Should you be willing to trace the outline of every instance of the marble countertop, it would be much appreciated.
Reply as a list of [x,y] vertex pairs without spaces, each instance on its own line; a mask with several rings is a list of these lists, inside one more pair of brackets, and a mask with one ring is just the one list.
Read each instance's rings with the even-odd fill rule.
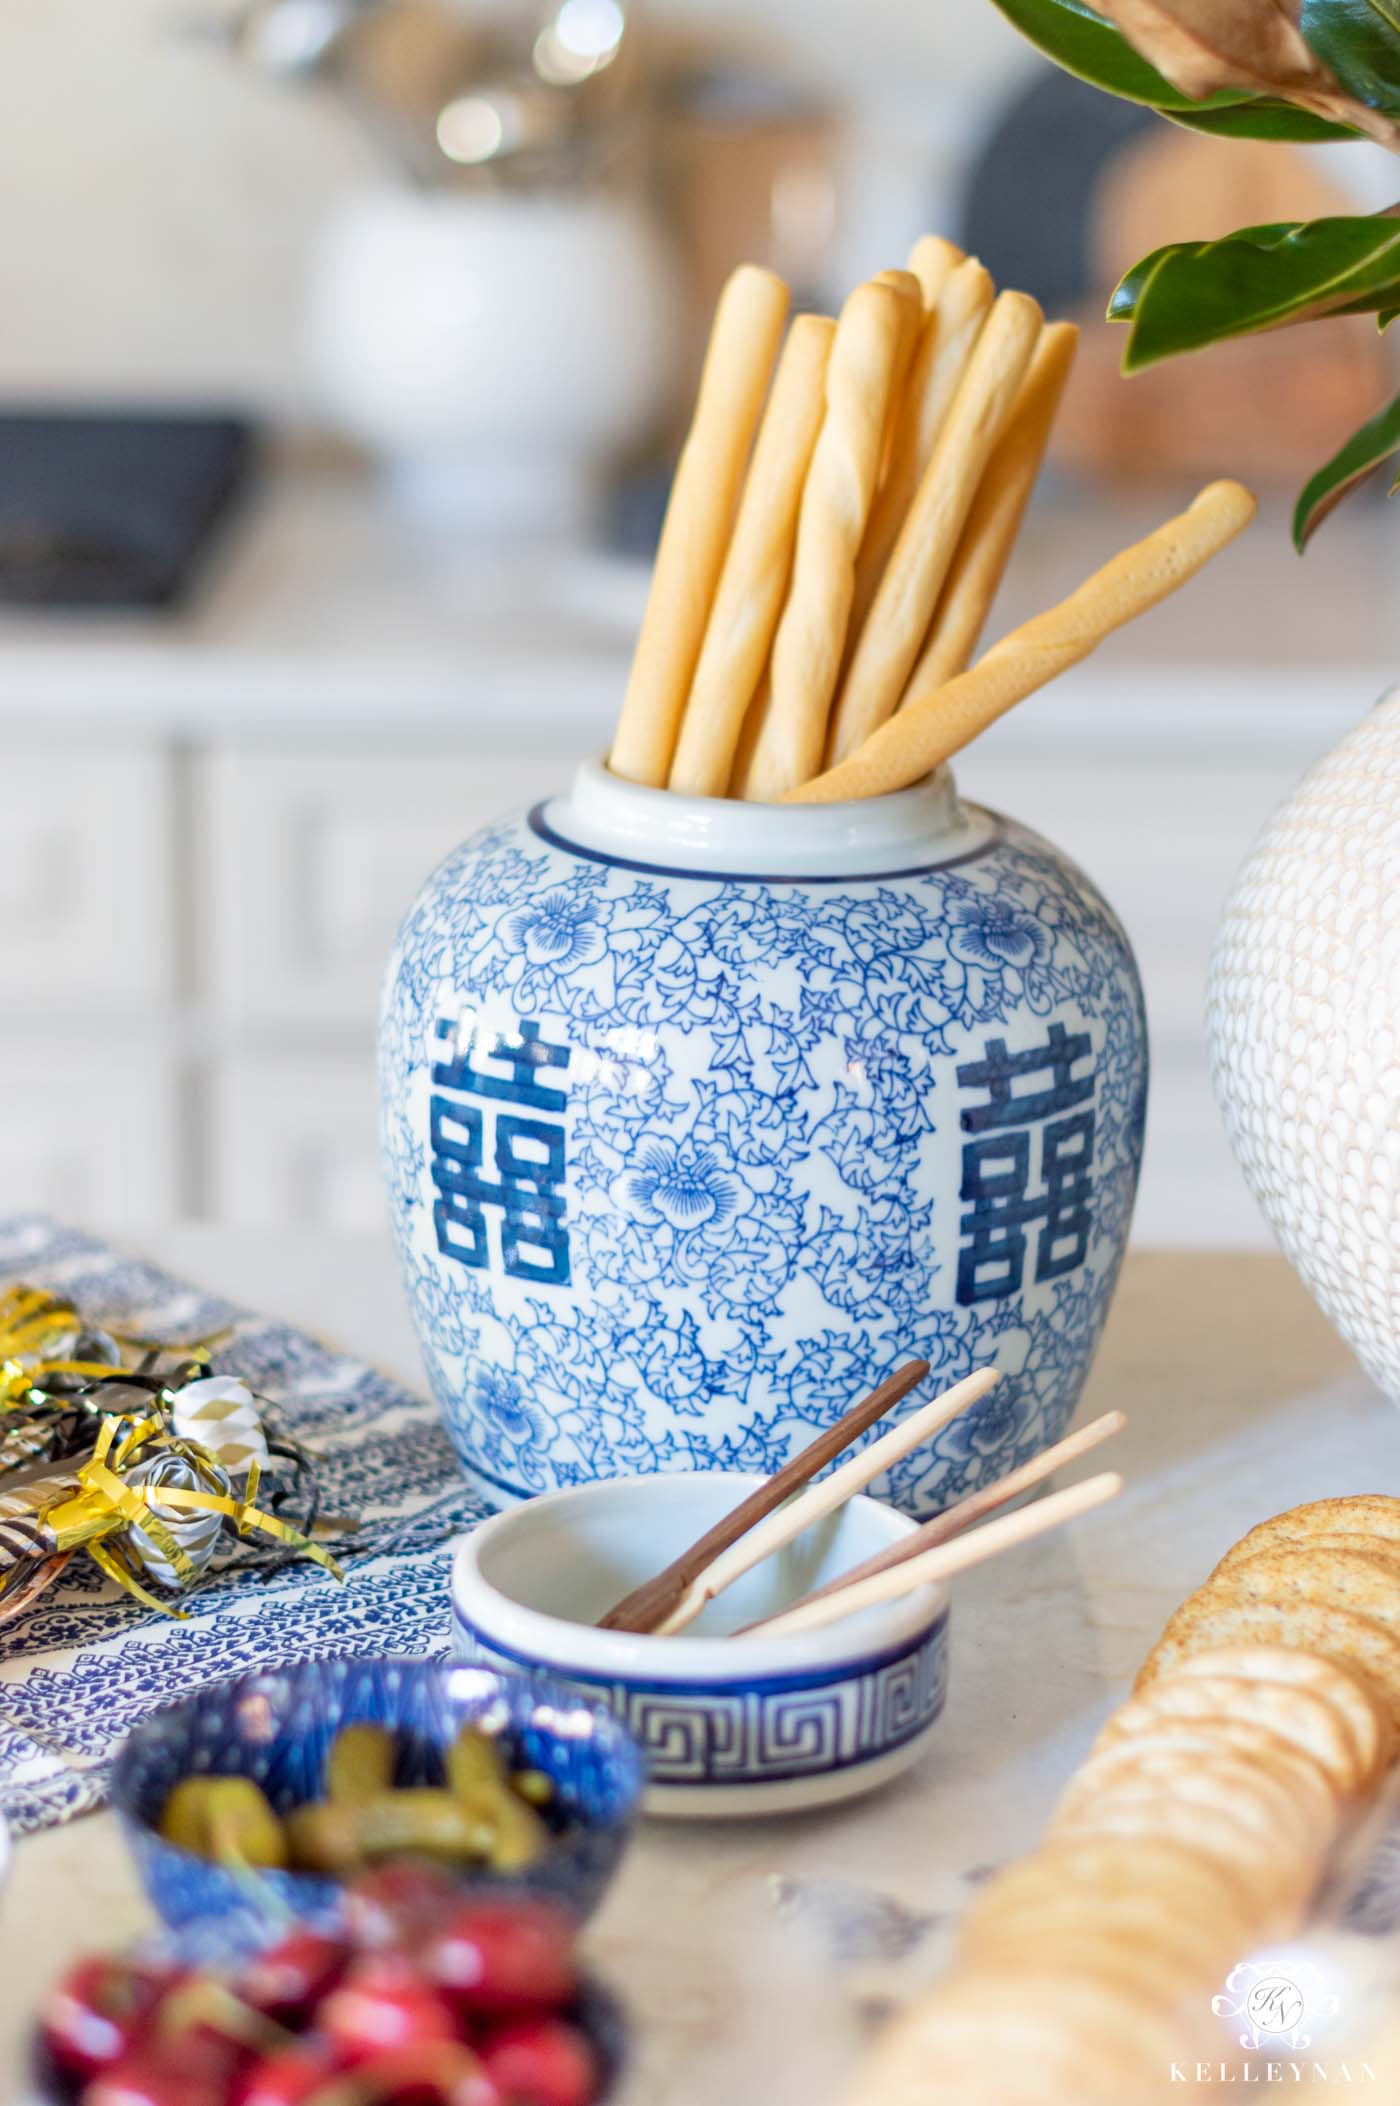
[[[416,727],[460,725],[465,711],[484,726],[519,708],[539,722],[604,730],[611,722],[647,594],[648,566],[584,542],[485,543],[395,506],[382,484],[350,462],[277,456],[229,521],[187,605],[168,612],[0,607],[0,709],[8,731],[78,724],[120,732],[200,729],[215,721],[224,732],[319,724],[342,731],[386,719]],[[1378,693],[1396,664],[1400,614],[1390,587],[1400,515],[1380,507],[1347,508],[1298,563],[1287,543],[1284,509],[1275,497],[1252,532],[1184,594],[1105,642],[1089,675],[1072,671],[1056,694],[1092,696],[1146,680],[1180,702],[1216,682],[1228,695],[1251,685],[1270,708],[1278,692],[1318,705],[1341,692]],[[1055,483],[1038,495],[990,627],[993,636],[1059,599],[1123,544],[1147,532],[1191,496],[1190,490],[1079,493]]]
[[[1034,1843],[1059,1789],[1172,1607],[1248,1525],[1299,1500],[1396,1485],[1400,1420],[1364,1378],[1279,1257],[1139,1252],[1130,1256],[1081,1415],[1121,1406],[1132,1421],[1113,1457],[1130,1482],[1123,1499],[1073,1530],[967,1575],[955,1585],[950,1701],[929,1754],[907,1777],[879,1794],[834,1812],[753,1824],[646,1825],[587,1941],[591,1959],[635,2011],[636,2059],[620,2106],[813,2106],[832,2098],[879,2009],[938,1969],[950,1923],[979,1874]],[[20,1842],[0,1904],[0,2056],[7,2098],[22,2098],[28,2018],[44,1986],[79,1949],[136,1935],[151,1922],[111,1817],[102,1815]],[[150,1254],[171,1268],[295,1322],[416,1383],[416,1358],[389,1251],[375,1239],[269,1237],[190,1227],[148,1237]]]

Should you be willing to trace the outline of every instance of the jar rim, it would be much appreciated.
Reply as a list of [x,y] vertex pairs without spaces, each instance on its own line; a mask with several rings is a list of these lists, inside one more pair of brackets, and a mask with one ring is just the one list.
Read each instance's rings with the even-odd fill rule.
[[531,830],[548,842],[588,858],[658,875],[767,880],[826,881],[919,874],[981,855],[1001,836],[995,816],[961,803],[951,771],[945,765],[914,786],[878,797],[831,804],[765,804],[689,796],[636,784],[610,772],[602,755],[582,762],[566,795],[539,804],[530,815]]

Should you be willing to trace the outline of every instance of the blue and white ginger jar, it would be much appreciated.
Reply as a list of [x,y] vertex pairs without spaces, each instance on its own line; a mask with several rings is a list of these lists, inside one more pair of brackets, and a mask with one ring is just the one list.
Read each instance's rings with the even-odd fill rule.
[[1147,1066],[1141,987],[1124,931],[1083,873],[1038,835],[959,799],[946,769],[915,788],[853,805],[776,807],[682,797],[625,783],[592,762],[564,796],[469,838],[432,876],[405,921],[387,981],[381,1040],[384,1151],[394,1225],[431,1385],[469,1476],[497,1504],[611,1474],[683,1469],[773,1470],[898,1364],[917,1354],[932,1363],[926,1393],[989,1361],[1005,1373],[996,1391],[875,1487],[915,1514],[936,1510],[1027,1459],[1063,1432],[1088,1371],[1124,1250],[1141,1155]]

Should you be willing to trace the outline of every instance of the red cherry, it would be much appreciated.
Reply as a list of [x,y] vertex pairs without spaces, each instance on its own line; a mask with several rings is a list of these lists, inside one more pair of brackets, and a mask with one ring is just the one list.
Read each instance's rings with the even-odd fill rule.
[[253,2062],[234,2092],[231,2106],[298,2106],[331,2080],[341,2065],[328,2042],[312,2037]]
[[433,1866],[410,1860],[391,1861],[359,1878],[345,1891],[344,1908],[350,1941],[359,1948],[370,1949],[418,1943],[452,1913],[460,1894],[452,1879]]
[[90,2082],[83,2093],[83,2106],[226,2106],[237,2060],[236,2054],[222,2043],[187,2038],[166,2041],[144,2040]]
[[481,1903],[461,1905],[451,1920],[423,1949],[423,1963],[435,1981],[472,2011],[528,2012],[557,2008],[571,2001],[578,1987],[572,1955],[574,1924],[564,1913],[542,1903]]
[[346,2106],[503,2106],[502,2096],[484,2072],[476,2055],[463,2043],[434,2040],[389,2051],[358,2062],[343,2080]]
[[40,2013],[40,2035],[56,2066],[67,2075],[81,2080],[118,2061],[134,2046],[167,1989],[179,1978],[176,1970],[110,1957],[94,1957],[79,1962],[50,1993]]
[[269,2054],[287,2043],[291,2037],[283,2025],[252,2005],[237,1991],[212,1973],[194,1972],[169,1988],[154,2015],[148,2039],[165,2049],[183,2052],[186,2047],[213,2049],[233,2061],[243,2062]]
[[515,2021],[495,2030],[481,2047],[482,2066],[499,2091],[503,2106],[590,2106],[600,2088],[601,2074],[597,2056],[589,2040],[578,2028],[562,2020],[553,2018]]
[[310,1932],[296,1932],[255,1957],[240,1974],[235,1985],[237,1995],[254,2010],[288,2025],[303,2022],[340,1979],[351,1956],[346,1946],[336,1939]]
[[405,1954],[384,1952],[365,1955],[353,1962],[334,1991],[320,2004],[315,2021],[344,2063],[354,2064],[389,2051],[437,2040],[456,2040],[458,2030],[454,2016],[444,1998]]

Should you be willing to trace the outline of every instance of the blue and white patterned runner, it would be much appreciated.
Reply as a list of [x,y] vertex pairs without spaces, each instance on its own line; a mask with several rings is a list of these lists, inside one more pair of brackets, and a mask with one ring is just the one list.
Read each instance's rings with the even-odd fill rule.
[[295,1658],[349,1654],[441,1655],[450,1642],[449,1543],[488,1510],[463,1481],[436,1409],[382,1377],[296,1331],[178,1282],[161,1270],[38,1217],[0,1221],[0,1287],[22,1280],[60,1288],[88,1314],[137,1332],[173,1339],[233,1328],[212,1364],[237,1372],[273,1401],[295,1435],[319,1453],[323,1512],[358,1516],[361,1526],[342,1587],[309,1563],[218,1575],[188,1602],[186,1623],[157,1617],[106,1580],[80,1555],[27,1615],[0,1629],[0,1810],[17,1833],[60,1823],[102,1803],[112,1759],[129,1728],[153,1708],[249,1668]]

